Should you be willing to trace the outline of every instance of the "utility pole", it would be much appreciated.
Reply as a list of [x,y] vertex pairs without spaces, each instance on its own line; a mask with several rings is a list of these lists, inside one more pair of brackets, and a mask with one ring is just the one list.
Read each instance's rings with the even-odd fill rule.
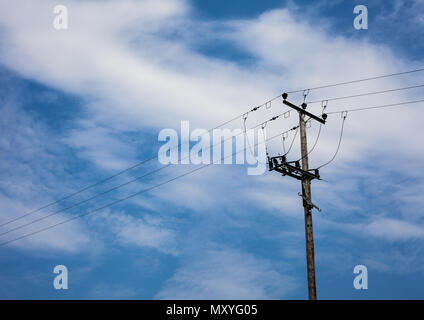
[[[306,199],[311,199],[311,182],[308,177],[304,177],[301,181],[304,212],[305,226],[306,252],[307,267],[308,287],[309,300],[317,300],[316,289],[315,268],[314,247],[313,230],[311,206],[307,203]],[[299,112],[299,122],[300,134],[301,150],[302,168],[305,172],[309,170],[308,155],[307,140],[305,116],[304,114]]]
[[304,102],[301,108],[286,100],[288,96],[285,92],[283,95],[283,103],[289,106],[298,112],[299,116],[300,141],[301,145],[301,167],[299,161],[286,161],[286,156],[268,157],[269,171],[276,171],[280,173],[284,176],[289,176],[297,179],[301,181],[301,185],[302,193],[299,193],[303,200],[305,224],[306,256],[308,285],[308,292],[309,300],[317,300],[316,288],[315,269],[314,246],[313,232],[312,215],[312,209],[322,210],[312,203],[311,198],[311,180],[316,179],[320,179],[319,170],[317,169],[309,170],[306,124],[305,116],[307,116],[325,125],[326,114],[323,114],[321,118],[314,115],[305,110],[307,106]]

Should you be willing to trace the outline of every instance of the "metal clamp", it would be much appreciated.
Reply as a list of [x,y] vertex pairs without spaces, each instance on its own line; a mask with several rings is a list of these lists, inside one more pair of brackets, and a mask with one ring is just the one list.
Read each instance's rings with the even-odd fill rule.
[[272,106],[272,101],[269,101],[265,103],[265,107],[266,109],[270,109]]
[[307,128],[311,128],[312,124],[311,120],[307,120],[309,121],[306,121],[305,126]]
[[309,95],[310,89],[306,89],[303,91],[304,101],[305,102],[308,95]]
[[322,100],[321,102],[322,112],[324,112],[327,107],[328,103],[328,100]]
[[298,195],[303,198],[304,201],[312,208],[314,208],[320,212],[323,211],[320,208],[313,203],[312,202],[311,200],[307,198],[299,192]]

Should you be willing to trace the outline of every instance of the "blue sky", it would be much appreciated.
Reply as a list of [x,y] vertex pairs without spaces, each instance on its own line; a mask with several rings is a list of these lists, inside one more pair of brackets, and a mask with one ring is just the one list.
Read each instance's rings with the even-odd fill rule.
[[[181,120],[189,120],[192,128],[211,128],[285,91],[422,67],[424,10],[422,1],[218,1],[62,1],[69,9],[69,29],[59,31],[52,28],[54,1],[1,1],[0,5],[0,151],[0,224],[113,174],[159,152],[158,132],[164,128],[178,128]],[[303,214],[297,181],[271,173],[250,177],[243,166],[216,165],[97,213],[0,248],[0,298],[37,299],[187,299],[307,299]],[[424,297],[424,215],[421,191],[424,187],[421,108],[408,108],[348,114],[342,146],[336,161],[320,172],[328,182],[313,182],[313,199],[324,211],[314,214],[318,299],[419,299]],[[2,242],[88,211],[191,169],[190,165],[179,165],[31,226],[0,237]],[[424,84],[424,74],[418,73],[349,86],[310,91],[311,100]],[[329,103],[329,111],[423,98],[422,88]],[[155,160],[34,215],[33,219],[63,208],[161,166]],[[330,118],[311,157],[312,167],[325,162],[334,152],[340,132],[341,116],[335,115]],[[360,31],[353,29],[353,7],[361,3],[369,8],[369,29]],[[368,266],[369,289],[360,291],[353,289],[353,266],[361,264]],[[69,290],[53,289],[53,267],[64,264],[69,269]],[[248,116],[249,127],[285,110],[279,99],[270,108]],[[292,117],[268,125],[269,137],[292,127],[297,119]],[[281,139],[268,144],[271,154],[282,153]],[[313,124],[308,133],[311,144],[319,129]],[[229,124],[228,128],[242,128],[241,120]],[[290,156],[294,158],[300,153],[296,145]],[[0,233],[20,224],[1,227]],[[290,97],[300,102],[301,93]],[[309,107],[319,113],[319,104]]]

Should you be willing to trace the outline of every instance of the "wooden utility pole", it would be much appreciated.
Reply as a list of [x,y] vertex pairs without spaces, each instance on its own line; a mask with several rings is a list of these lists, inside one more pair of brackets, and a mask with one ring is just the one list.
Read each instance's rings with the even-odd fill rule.
[[[309,200],[309,204],[307,199],[311,200],[311,181],[309,177],[305,176],[301,179],[305,224],[306,253],[307,267],[308,286],[309,300],[317,300],[316,289],[315,270],[314,247],[312,215],[312,208]],[[307,140],[306,127],[305,114],[299,112],[299,121],[300,135],[301,149],[302,169],[305,171],[309,171],[308,156]]]
[[[299,122],[301,149],[301,158],[297,161],[287,161],[286,155],[273,157],[268,157],[269,170],[278,172],[285,176],[289,176],[297,179],[301,181],[302,193],[299,193],[303,200],[305,224],[306,256],[308,285],[308,295],[310,300],[317,300],[316,288],[315,269],[314,246],[313,232],[312,215],[312,209],[314,208],[321,211],[317,206],[312,203],[311,198],[311,180],[316,179],[320,179],[319,169],[309,169],[306,124],[305,116],[308,116],[310,120],[314,120],[324,124],[327,115],[323,114],[321,118],[305,110],[307,106],[304,102],[300,108],[285,99],[289,96],[285,93],[282,95],[283,103],[297,111],[299,115]],[[300,159],[302,163],[300,167]]]

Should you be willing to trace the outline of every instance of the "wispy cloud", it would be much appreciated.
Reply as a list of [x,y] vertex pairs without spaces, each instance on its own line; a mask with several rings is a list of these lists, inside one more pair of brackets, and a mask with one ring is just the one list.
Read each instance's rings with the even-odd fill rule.
[[420,239],[424,237],[424,227],[419,226],[402,221],[394,219],[376,219],[376,220],[371,222],[371,223],[359,226],[354,226],[357,230],[365,233],[368,235],[379,238],[390,240],[401,240],[416,239]]
[[[398,56],[387,47],[370,41],[328,34],[326,27],[304,19],[300,14],[286,9],[271,10],[252,18],[211,22],[201,21],[193,15],[190,3],[185,1],[64,1],[69,7],[69,30],[57,31],[52,28],[54,1],[18,1],[3,3],[0,18],[1,33],[0,56],[3,65],[20,75],[61,91],[73,93],[83,99],[84,119],[78,117],[59,139],[63,148],[77,158],[90,161],[100,172],[109,172],[130,165],[139,155],[139,150],[123,138],[126,133],[140,131],[151,134],[164,127],[178,127],[181,120],[189,120],[194,127],[211,127],[247,110],[284,90],[318,85],[411,69],[420,62]],[[115,211],[106,211],[84,224],[68,225],[54,233],[42,235],[22,243],[23,248],[39,241],[38,246],[56,246],[74,252],[80,250],[90,239],[89,234],[101,228],[111,230],[117,245],[146,247],[176,255],[175,245],[182,239],[195,240],[167,225],[178,210],[185,210],[185,219],[195,212],[202,221],[190,221],[193,232],[205,233],[225,229],[255,230],[264,212],[285,219],[302,217],[297,187],[292,183],[280,182],[280,177],[252,178],[232,167],[220,167],[180,181],[132,201],[140,210],[120,208]],[[424,152],[421,141],[410,137],[420,137],[422,109],[405,109],[393,111],[348,115],[342,146],[335,164],[321,172],[331,183],[317,186],[313,194],[327,208],[339,208],[315,220],[330,231],[350,230],[353,237],[370,237],[375,241],[411,241],[422,238],[421,215],[406,209],[392,210],[387,214],[371,210],[363,203],[388,200],[379,190],[381,183],[392,173],[374,168],[396,168],[400,172],[412,164],[420,169]],[[239,249],[207,250],[204,257],[181,258],[182,264],[157,297],[162,298],[278,298],[288,296],[296,287],[293,280],[267,260]],[[3,171],[19,168],[16,185],[0,181],[4,193],[2,219],[6,221],[26,208],[31,199],[50,201],[50,197],[41,198],[36,185],[48,186],[42,190],[46,195],[65,180],[69,189],[77,184],[62,166],[56,165],[58,157],[44,148],[53,137],[23,112],[4,106],[2,110],[4,134],[0,137]],[[422,82],[424,78],[417,74],[413,77],[405,77],[313,92],[307,97],[314,100],[399,87]],[[325,162],[334,153],[340,132],[341,119],[336,115],[330,117],[311,160],[311,167]],[[327,111],[411,100],[422,95],[421,89],[330,103]],[[252,58],[249,65],[230,58],[222,59],[200,51],[197,45],[204,39],[215,39],[222,45],[242,52]],[[281,102],[276,101],[266,115],[249,115],[249,123],[254,124],[284,110]],[[398,191],[396,201],[410,201],[416,209],[422,202],[419,193]],[[269,126],[269,136],[291,127],[298,119],[293,117]],[[259,233],[268,240],[292,236],[287,226],[279,235]],[[281,152],[282,146],[280,142],[268,145],[271,153]],[[36,167],[27,166],[28,159],[40,158]],[[317,103],[308,107],[315,113],[322,112]],[[289,157],[297,158],[299,151],[295,146]],[[220,228],[211,228],[210,223],[220,220]],[[135,189],[149,184],[148,180],[131,187]],[[294,101],[301,101],[301,94],[289,96]],[[310,137],[317,133],[317,126],[313,126]],[[145,138],[141,143],[147,145],[153,142]],[[159,220],[150,219],[152,215],[161,215]],[[289,191],[293,196],[278,196]],[[182,170],[173,168],[167,174]],[[356,179],[346,173],[354,172]]]
[[225,249],[223,250],[215,250],[209,251],[188,260],[167,282],[164,288],[157,294],[156,298],[163,299],[279,299],[287,295],[297,288],[295,281],[289,276],[280,273],[277,268],[268,261],[256,257],[252,255],[232,250]]
[[175,242],[176,233],[163,224],[163,222],[160,218],[147,215],[140,217],[140,213],[133,216],[120,212],[104,212],[96,216],[93,216],[91,223],[96,226],[96,229],[100,229],[104,228],[112,233],[112,237],[114,241],[123,245],[146,247],[153,248],[165,253],[174,254],[178,252]]

